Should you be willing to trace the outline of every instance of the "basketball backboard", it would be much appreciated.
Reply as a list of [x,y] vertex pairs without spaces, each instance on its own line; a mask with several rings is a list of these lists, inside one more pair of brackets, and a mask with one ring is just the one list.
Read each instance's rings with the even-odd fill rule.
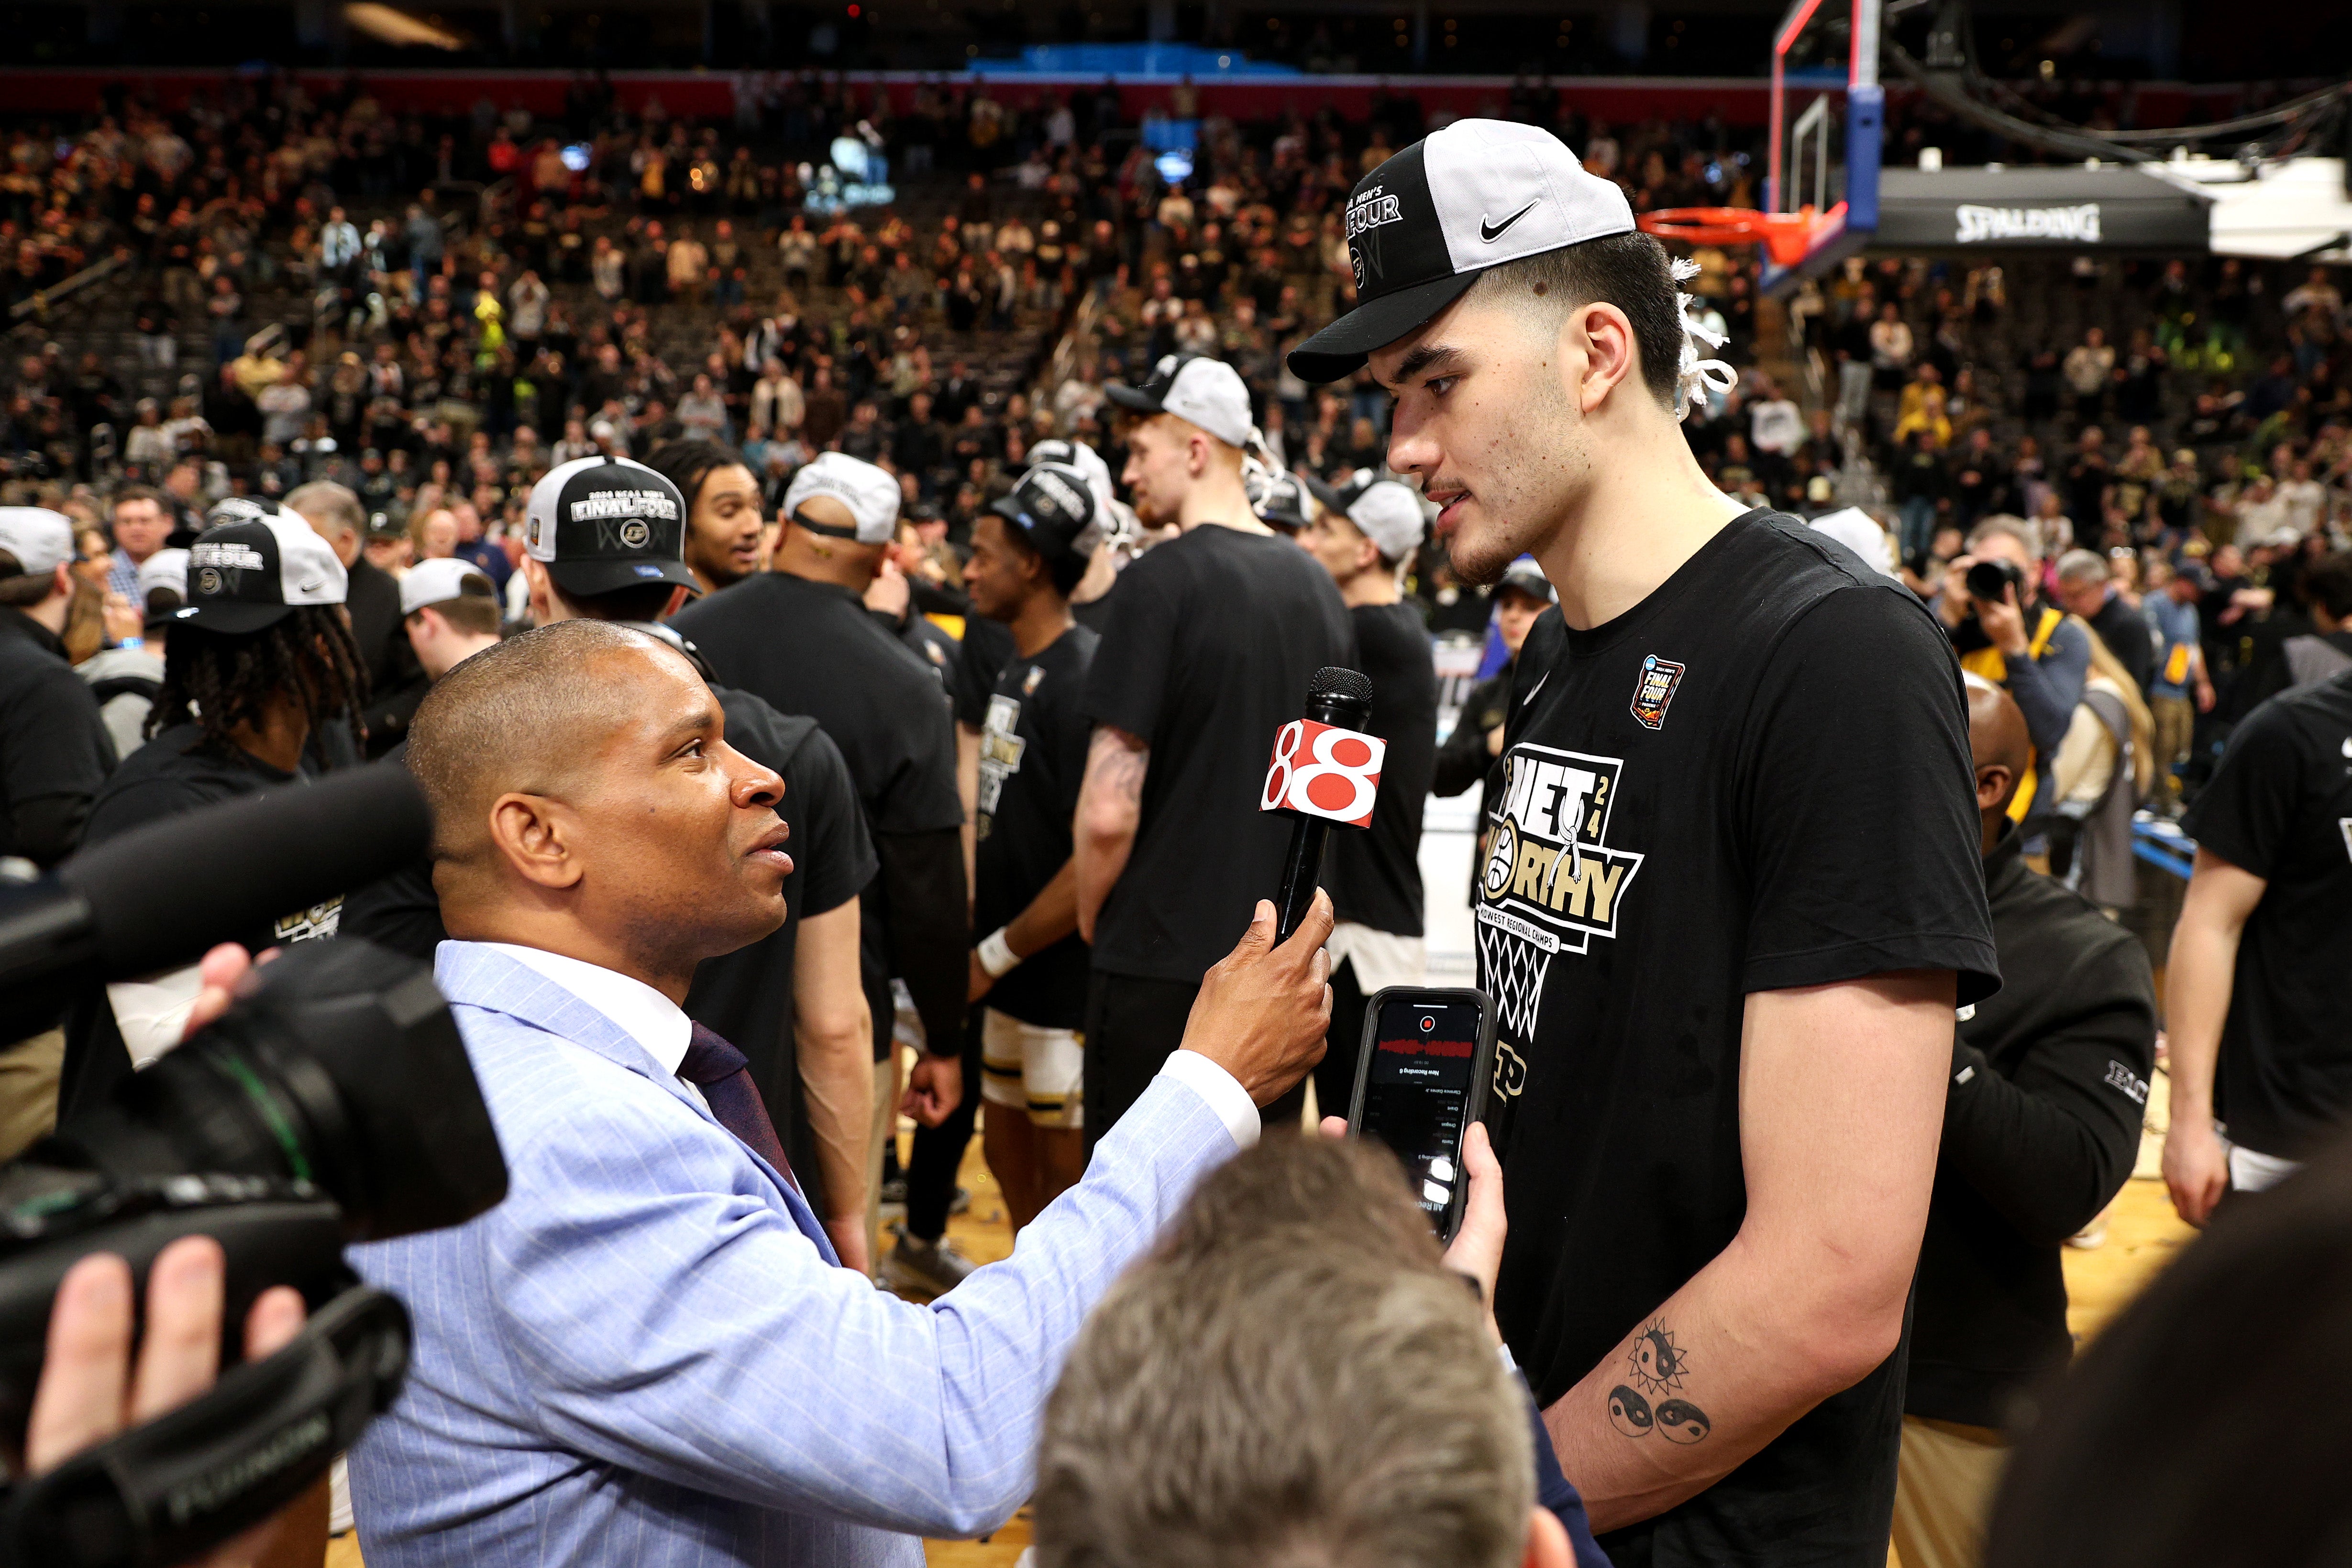
[[1796,0],[1773,36],[1765,211],[1784,214],[1811,213],[1803,255],[1787,262],[1769,254],[1762,279],[1768,290],[1826,270],[1866,244],[1877,226],[1884,94],[1877,77],[1882,0]]

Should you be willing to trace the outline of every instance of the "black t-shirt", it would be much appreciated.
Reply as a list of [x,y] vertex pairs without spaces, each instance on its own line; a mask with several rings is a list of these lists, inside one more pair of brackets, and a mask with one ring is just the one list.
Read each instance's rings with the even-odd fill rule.
[[[163,730],[116,770],[94,802],[85,833],[85,845],[101,843],[137,826],[276,786],[302,783],[309,773],[284,772],[236,747],[204,745],[201,727],[190,722]],[[237,942],[256,954],[274,945],[337,935],[342,899],[338,895],[315,906],[286,912],[270,924],[244,931],[217,932],[213,940]],[[169,867],[157,867],[158,877],[170,876]]]
[[[300,773],[283,772],[236,748],[203,745],[203,730],[193,722],[164,729],[115,770],[92,805],[83,838],[86,845],[101,843],[149,823],[308,778],[309,763]],[[65,1119],[100,1101],[130,1075],[132,1067],[102,985],[93,984],[67,1009],[67,1044],[59,1092],[59,1116]],[[208,942],[236,942],[256,955],[282,943],[335,937],[339,932],[342,898],[339,895],[247,929],[207,931]],[[158,865],[155,875],[167,879],[173,868]]]
[[47,866],[71,847],[71,836],[118,760],[90,688],[73,669],[56,637],[20,611],[0,608],[0,855],[22,855]]
[[821,1173],[802,1089],[794,1039],[793,977],[801,921],[833,910],[860,893],[878,868],[850,774],[835,745],[811,718],[782,713],[749,691],[713,686],[725,716],[727,743],[782,776],[786,788],[777,809],[790,830],[785,847],[794,865],[783,884],[788,916],[780,930],[732,953],[706,960],[697,969],[684,1011],[741,1049],[800,1181],[824,1214]]
[[1112,595],[1108,592],[1095,599],[1080,603],[1073,603],[1070,607],[1073,617],[1078,624],[1100,635],[1107,630],[1111,617]]
[[1239,941],[1256,901],[1276,894],[1291,819],[1259,810],[1259,799],[1278,729],[1300,716],[1313,673],[1326,665],[1353,665],[1352,627],[1328,574],[1286,539],[1205,523],[1149,551],[1127,568],[1112,591],[1110,616],[1087,681],[1084,709],[1090,721],[1143,737],[1150,748],[1138,832],[1125,871],[1110,893],[1097,925],[1094,964],[1107,973],[1194,984]]
[[677,631],[694,643],[719,679],[756,694],[782,712],[812,716],[841,752],[874,833],[901,833],[961,827],[962,810],[956,788],[953,733],[944,688],[933,667],[884,630],[850,590],[782,573],[755,574],[686,607],[673,620]]
[[956,721],[975,730],[984,728],[991,699],[1001,673],[1018,655],[1010,629],[1001,623],[974,616],[967,617],[959,658],[954,668],[951,697]]
[[2240,940],[2218,1065],[2215,1104],[2232,1142],[2279,1157],[2302,1158],[2352,1119],[2352,671],[2276,696],[2255,710],[2234,731],[2210,783],[2180,825],[2203,847],[2267,882]]
[[1388,742],[1372,822],[1367,830],[1336,829],[1331,836],[1320,880],[1333,900],[1336,919],[1404,936],[1423,935],[1423,888],[1418,859],[1423,815],[1434,773],[1438,689],[1429,634],[1413,605],[1400,604],[1357,606],[1350,611],[1360,668],[1373,687],[1370,732]]
[[[985,710],[979,763],[974,932],[985,936],[1017,917],[1069,862],[1073,848],[1073,824],[1092,730],[1080,702],[1098,639],[1093,632],[1075,625],[1033,658],[1015,658],[1000,672]],[[1075,932],[1027,958],[994,983],[985,1005],[1031,1025],[1076,1029],[1083,1021],[1089,963],[1087,946]]]
[[[1503,776],[1494,794],[1475,907],[1481,986],[1497,1000],[1500,1026],[1492,1117],[1508,1178],[1510,1236],[1496,1300],[1499,1325],[1544,1405],[1556,1401],[1735,1237],[1745,1214],[1739,1112],[1744,996],[1915,968],[1958,970],[1960,1003],[1990,994],[1998,971],[1979,858],[1979,826],[1960,676],[1944,632],[1916,598],[1794,517],[1753,510],[1732,521],[1643,602],[1606,624],[1580,633],[1544,616],[1517,660]],[[1893,1498],[1903,1358],[1899,1352],[1854,1387],[1827,1400],[1707,1492],[1604,1542],[1617,1563],[1883,1563]]]
[[[698,648],[719,679],[751,691],[783,712],[812,716],[840,750],[871,833],[875,837],[961,832],[964,816],[957,785],[954,728],[943,672],[889,633],[848,588],[772,572],[749,577],[682,610],[672,622]],[[889,976],[906,968],[894,961],[890,912],[877,888],[861,903],[862,954],[866,993],[875,1014],[877,1060],[887,1049],[891,1016]]]

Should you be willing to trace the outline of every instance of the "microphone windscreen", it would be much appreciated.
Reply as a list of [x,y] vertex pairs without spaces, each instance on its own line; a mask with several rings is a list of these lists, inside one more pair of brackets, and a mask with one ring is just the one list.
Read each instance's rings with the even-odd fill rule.
[[315,784],[283,787],[143,826],[68,858],[57,870],[59,880],[83,898],[90,909],[100,969],[110,981],[192,963],[215,943],[378,879],[427,851],[431,836],[431,813],[413,776],[395,762],[331,774]]
[[1345,700],[1370,703],[1374,690],[1367,676],[1353,668],[1334,666],[1319,668],[1311,679],[1307,694],[1309,701],[1318,698],[1336,698]]

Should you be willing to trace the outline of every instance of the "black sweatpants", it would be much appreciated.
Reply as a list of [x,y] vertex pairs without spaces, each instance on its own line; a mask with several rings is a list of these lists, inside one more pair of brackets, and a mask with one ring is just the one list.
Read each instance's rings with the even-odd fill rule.
[[1314,1071],[1318,1117],[1349,1116],[1351,1108],[1368,998],[1359,984],[1351,960],[1344,958],[1331,974],[1332,1013],[1326,1037],[1327,1052]]
[[[1097,1142],[1141,1096],[1168,1057],[1182,1045],[1186,1026],[1200,984],[1117,974],[1097,969],[1091,973],[1086,1018],[1084,1068],[1085,1149],[1089,1159]],[[1265,1128],[1297,1127],[1304,1101],[1304,1082],[1260,1110]]]
[[935,1242],[946,1232],[961,1163],[974,1128],[982,1097],[982,1007],[968,1008],[961,1052],[961,1097],[956,1109],[937,1128],[916,1127],[906,1176],[908,1192],[906,1230],[918,1239]]

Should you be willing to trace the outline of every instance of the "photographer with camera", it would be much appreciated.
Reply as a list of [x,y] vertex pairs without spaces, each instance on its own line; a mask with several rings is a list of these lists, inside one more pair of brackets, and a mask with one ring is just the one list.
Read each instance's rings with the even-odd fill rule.
[[2038,772],[2056,756],[2084,691],[2090,668],[2089,633],[2062,608],[2040,603],[2042,550],[2032,524],[2014,517],[1996,516],[1983,519],[1968,536],[1966,552],[1952,562],[1933,606],[1950,637],[1963,669],[2007,689],[2024,717],[2034,756],[2009,806],[2011,820],[2024,823],[2038,806],[2045,813],[2053,803],[2042,799]]
[[684,654],[646,632],[578,619],[516,637],[457,666],[427,695],[412,729],[407,763],[435,808],[436,880],[451,940],[438,950],[436,978],[458,1018],[511,1174],[506,1200],[466,1227],[352,1250],[361,1275],[410,1301],[419,1349],[405,1395],[352,1454],[353,1496],[370,1568],[533,1557],[578,1563],[921,1563],[918,1535],[992,1531],[1025,1498],[1045,1390],[1086,1312],[1205,1172],[1255,1139],[1258,1108],[1293,1089],[1318,1057],[1328,1016],[1327,900],[1277,948],[1270,903],[1203,984],[1183,1042],[1073,1186],[1028,1226],[1014,1258],[977,1270],[941,1304],[917,1307],[844,1268],[795,1180],[740,1052],[680,1010],[698,964],[775,929],[789,867],[776,775],[728,745],[722,712]]

